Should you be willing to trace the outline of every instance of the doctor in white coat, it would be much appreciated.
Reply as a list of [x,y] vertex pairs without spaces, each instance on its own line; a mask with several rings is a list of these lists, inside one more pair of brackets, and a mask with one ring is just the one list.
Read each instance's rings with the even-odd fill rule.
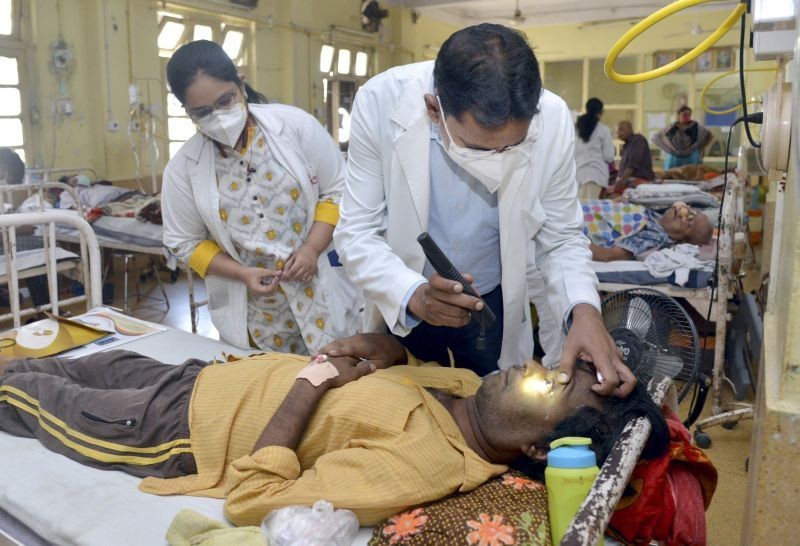
[[[398,67],[374,77],[361,88],[354,102],[345,191],[333,240],[349,277],[365,291],[365,332],[389,328],[411,351],[424,359],[433,353],[440,362],[451,352],[456,363],[484,373],[524,362],[534,354],[526,278],[529,240],[534,240],[535,255],[529,258],[546,279],[548,305],[569,329],[562,356],[560,381],[568,382],[577,356],[594,361],[599,373],[598,393],[628,395],[635,382],[602,324],[588,241],[583,235],[575,175],[573,122],[565,102],[542,88],[537,60],[522,34],[501,25],[484,24],[457,31],[443,44],[436,61]],[[489,332],[483,355],[472,340],[481,334],[469,311],[481,309],[485,302],[462,293],[463,287],[434,273],[415,238],[424,230],[430,232],[454,264],[478,290],[499,318],[500,332]]]

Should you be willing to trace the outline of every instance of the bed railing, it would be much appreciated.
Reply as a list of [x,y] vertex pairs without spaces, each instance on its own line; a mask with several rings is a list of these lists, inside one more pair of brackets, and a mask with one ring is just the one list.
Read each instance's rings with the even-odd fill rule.
[[[6,274],[11,312],[0,315],[0,321],[12,319],[15,328],[20,326],[22,317],[36,314],[41,311],[49,310],[58,315],[61,306],[86,302],[87,310],[101,305],[102,292],[100,251],[96,237],[91,227],[82,217],[62,211],[51,210],[44,214],[40,212],[4,214],[0,216],[0,227],[6,262]],[[20,306],[19,287],[19,279],[31,276],[30,272],[17,271],[17,227],[22,226],[33,226],[42,224],[45,259],[45,274],[47,274],[50,303],[38,307],[22,310]],[[84,264],[83,275],[84,294],[67,298],[59,301],[57,281],[59,265],[56,259],[56,246],[55,227],[56,223],[68,225],[79,231],[81,238],[81,263]],[[43,274],[37,271],[33,274]]]
[[46,191],[55,189],[65,191],[70,194],[76,204],[76,210],[83,218],[84,212],[78,194],[75,188],[67,184],[59,182],[36,182],[16,185],[0,185],[0,215],[5,211],[6,203],[13,204],[15,194],[23,193],[30,197],[36,194],[39,198],[39,211],[43,212],[47,210],[44,205]]
[[25,183],[35,183],[52,181],[54,176],[72,174],[90,174],[93,180],[97,180],[98,176],[97,172],[94,168],[88,167],[74,167],[70,168],[34,168],[26,169],[25,174]]
[[[561,541],[561,546],[593,546],[597,544],[604,533],[637,463],[650,434],[652,424],[646,418],[640,417],[629,422],[616,442],[601,469],[589,493]],[[650,379],[647,390],[653,400],[659,407],[665,403],[677,408],[674,388],[670,379],[663,377]]]

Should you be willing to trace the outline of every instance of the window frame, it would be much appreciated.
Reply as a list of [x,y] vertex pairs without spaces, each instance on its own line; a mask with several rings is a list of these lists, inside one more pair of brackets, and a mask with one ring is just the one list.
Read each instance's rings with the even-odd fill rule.
[[[242,33],[243,38],[241,48],[236,59],[232,59],[238,70],[246,73],[251,69],[251,65],[254,27],[251,21],[237,19],[221,14],[197,13],[189,10],[185,11],[171,8],[168,13],[159,9],[159,33],[165,20],[171,20],[179,22],[184,25],[184,32],[173,50],[169,51],[157,48],[162,68],[162,73],[166,74],[166,66],[171,56],[179,47],[194,40],[195,26],[206,26],[212,28],[212,41],[222,45],[228,31],[234,31]],[[163,87],[163,99],[165,123],[165,156],[168,162],[172,157],[171,148],[178,149],[187,140],[179,140],[171,137],[169,128],[170,120],[174,118],[189,119],[184,110],[180,115],[171,115],[169,105],[171,92],[165,80]]]
[[9,87],[18,89],[20,96],[20,112],[18,116],[2,116],[3,119],[19,119],[22,126],[22,136],[23,142],[21,146],[9,147],[16,151],[21,150],[23,154],[22,158],[26,164],[31,163],[33,158],[32,149],[31,107],[29,93],[23,93],[23,89],[29,89],[28,74],[29,67],[27,63],[29,59],[27,46],[20,40],[22,19],[21,14],[21,5],[19,0],[12,0],[12,33],[8,35],[0,35],[0,56],[16,58],[17,64],[18,85],[2,85],[2,87]]

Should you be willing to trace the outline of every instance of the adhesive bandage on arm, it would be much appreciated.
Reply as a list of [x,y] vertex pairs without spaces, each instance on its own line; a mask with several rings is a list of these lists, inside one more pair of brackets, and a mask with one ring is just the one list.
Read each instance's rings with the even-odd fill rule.
[[301,370],[296,377],[298,379],[304,379],[308,381],[315,387],[330,379],[337,377],[340,374],[336,367],[329,362],[327,355],[321,354],[315,356],[308,365]]

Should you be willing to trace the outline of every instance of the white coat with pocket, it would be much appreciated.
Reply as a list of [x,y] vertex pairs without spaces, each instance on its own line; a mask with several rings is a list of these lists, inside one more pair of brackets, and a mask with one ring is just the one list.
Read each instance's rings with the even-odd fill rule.
[[[242,262],[220,217],[213,140],[198,132],[186,142],[168,164],[163,174],[162,207],[165,246],[181,263],[186,263],[197,245],[204,240],[212,240],[236,261]],[[275,158],[300,184],[308,213],[307,229],[313,224],[316,205],[319,200],[342,192],[344,188],[344,163],[342,155],[329,135],[314,117],[295,107],[275,104],[251,105],[247,107],[260,127]],[[247,288],[241,282],[209,275],[205,280],[208,293],[208,307],[212,322],[219,332],[222,340],[241,348],[249,348],[247,316]],[[360,298],[357,289],[346,277],[341,267],[333,267],[328,253],[334,248],[332,244],[319,256],[317,273],[327,294],[330,320],[336,337],[345,337],[355,333],[359,325]]]
[[[365,292],[364,330],[377,332],[386,327],[398,335],[406,335],[410,330],[400,322],[401,302],[412,285],[423,278],[424,253],[415,238],[427,228],[429,216],[430,177],[429,154],[431,121],[427,115],[424,97],[432,88],[434,62],[430,61],[393,68],[371,79],[359,90],[353,106],[345,191],[340,208],[340,221],[334,233],[335,245],[349,277]],[[532,358],[533,344],[526,273],[529,261],[542,272],[547,284],[547,301],[553,313],[562,319],[573,305],[583,301],[599,308],[596,276],[590,266],[589,240],[582,234],[583,218],[577,195],[574,154],[574,128],[569,109],[561,98],[544,90],[528,133],[535,139],[530,163],[498,189],[498,201],[504,313],[503,343],[499,364],[503,368]],[[528,242],[533,239],[535,251],[529,258]]]

